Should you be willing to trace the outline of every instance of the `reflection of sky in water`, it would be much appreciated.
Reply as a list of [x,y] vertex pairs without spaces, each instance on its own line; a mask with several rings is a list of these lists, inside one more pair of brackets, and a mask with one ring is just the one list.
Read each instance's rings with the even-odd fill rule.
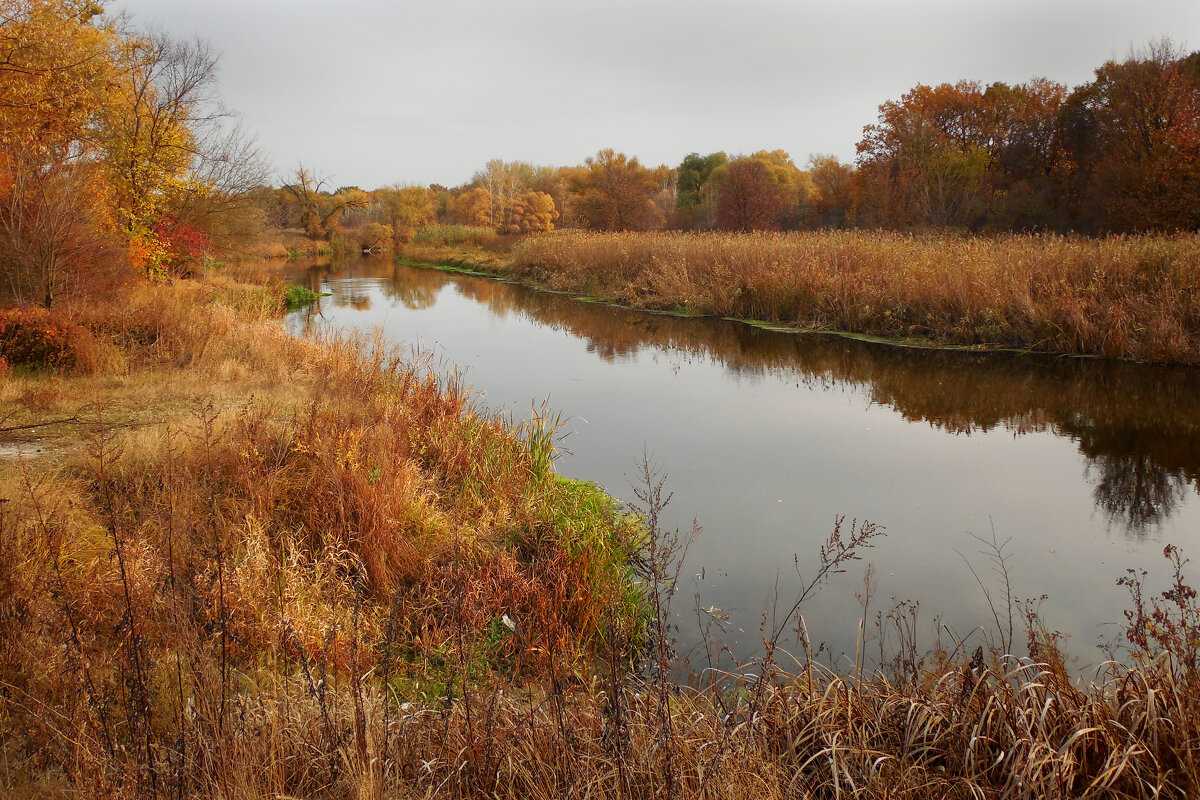
[[[854,649],[864,565],[873,561],[877,585],[869,616],[890,606],[893,598],[921,601],[923,646],[930,646],[936,616],[962,637],[991,616],[963,556],[988,580],[988,563],[969,534],[1008,540],[1015,595],[1020,599],[1049,594],[1043,609],[1048,626],[1074,635],[1068,647],[1088,663],[1100,657],[1091,646],[1102,633],[1113,639],[1117,629],[1100,624],[1120,620],[1124,598],[1114,581],[1130,566],[1157,568],[1163,542],[1191,547],[1200,517],[1195,488],[1184,478],[1119,454],[1092,452],[1114,437],[1069,424],[926,423],[908,410],[901,415],[867,378],[852,383],[773,361],[760,368],[732,367],[693,342],[684,349],[612,343],[589,331],[590,342],[567,330],[670,326],[693,337],[720,323],[667,320],[520,290],[500,283],[386,266],[382,278],[336,275],[323,288],[334,293],[317,310],[291,315],[292,328],[383,329],[387,336],[461,368],[488,408],[524,418],[545,399],[568,419],[560,472],[597,481],[618,497],[628,498],[637,460],[644,451],[669,475],[669,524],[686,530],[695,516],[705,529],[691,549],[677,602],[682,650],[696,642],[692,594],[731,613],[730,629],[721,637],[743,656],[759,643],[759,622],[777,581],[784,609],[796,582],[793,556],[810,565],[839,514],[884,525],[888,536],[803,608],[811,635],[838,653]],[[924,391],[931,408],[982,381],[999,381],[963,357]],[[1170,515],[1128,528],[1127,495],[1143,507],[1169,499]],[[551,314],[521,311],[522,303],[557,303],[570,312],[570,324],[537,322]],[[993,388],[1020,396],[1022,372]],[[919,370],[929,354],[898,354]],[[1194,476],[1200,456],[1190,439],[1185,449],[1197,458],[1185,466]],[[754,334],[778,347],[780,334]],[[1032,407],[1022,415],[1042,418],[1048,413]]]

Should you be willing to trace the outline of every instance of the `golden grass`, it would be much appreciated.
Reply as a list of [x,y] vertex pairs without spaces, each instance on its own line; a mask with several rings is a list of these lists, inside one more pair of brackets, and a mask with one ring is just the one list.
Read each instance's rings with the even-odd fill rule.
[[672,309],[774,322],[809,329],[850,331],[898,339],[919,338],[938,344],[1017,348],[1056,353],[1087,354],[1161,362],[1200,363],[1200,237],[1192,235],[1091,238],[1019,235],[979,238],[933,235],[915,237],[889,233],[837,232],[769,234],[597,233],[566,231],[524,239],[514,247],[507,273],[551,288],[599,297],[640,308]]
[[412,698],[437,697],[489,671],[512,675],[540,671],[550,652],[573,672],[596,660],[619,613],[634,630],[641,611],[625,562],[640,529],[592,486],[558,479],[550,468],[553,431],[513,424],[472,407],[470,388],[377,340],[304,341],[287,335],[278,321],[278,294],[264,287],[212,282],[144,288],[124,306],[76,313],[72,321],[122,354],[107,364],[55,375],[23,372],[7,376],[0,390],[0,436],[54,440],[53,457],[0,462],[0,727],[9,764],[18,765],[9,787],[48,772],[95,793],[155,794],[164,770],[198,781],[210,765],[183,759],[179,735],[201,751],[257,690],[302,673],[317,697],[334,687],[343,698],[345,676],[382,671],[388,685]]

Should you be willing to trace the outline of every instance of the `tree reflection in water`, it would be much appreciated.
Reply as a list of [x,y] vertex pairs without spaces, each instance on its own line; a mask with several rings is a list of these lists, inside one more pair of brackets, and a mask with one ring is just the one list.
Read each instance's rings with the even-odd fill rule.
[[293,279],[317,289],[328,278],[375,278],[389,297],[416,311],[432,306],[439,291],[452,282],[459,293],[502,317],[517,314],[585,340],[589,351],[608,361],[632,357],[645,347],[710,358],[741,377],[776,375],[806,385],[848,385],[863,391],[874,403],[891,407],[909,421],[923,421],[945,432],[963,435],[1000,428],[1016,435],[1049,430],[1074,440],[1087,460],[1086,477],[1092,485],[1096,506],[1114,526],[1137,538],[1172,515],[1189,492],[1200,490],[1200,370],[1095,360],[1009,354],[920,350],[854,341],[831,335],[796,335],[777,333],[726,320],[678,318],[609,307],[487,279],[395,265],[384,256],[335,263],[296,265]]

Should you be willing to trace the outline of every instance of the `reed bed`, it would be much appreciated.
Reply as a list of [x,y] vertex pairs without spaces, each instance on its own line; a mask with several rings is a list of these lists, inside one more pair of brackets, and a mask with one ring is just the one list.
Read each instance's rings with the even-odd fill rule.
[[757,234],[603,233],[566,231],[524,239],[514,247],[506,273],[554,289],[602,298],[639,308],[669,309],[763,321],[807,329],[843,331],[944,345],[1009,348],[1187,364],[1200,363],[1200,237],[1192,235],[1090,238],[1030,235],[1011,235],[983,238],[942,235],[910,236],[877,232],[761,233]]

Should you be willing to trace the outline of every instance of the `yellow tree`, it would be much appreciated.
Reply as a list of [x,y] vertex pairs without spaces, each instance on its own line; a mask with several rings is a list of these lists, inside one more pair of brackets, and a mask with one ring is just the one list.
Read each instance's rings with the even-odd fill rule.
[[393,230],[393,240],[397,246],[411,241],[413,236],[418,229],[430,223],[434,217],[433,196],[428,188],[420,186],[403,186],[396,185],[375,190],[373,194],[381,206],[384,217]]
[[544,192],[528,191],[513,200],[509,205],[506,212],[506,220],[501,233],[522,234],[547,231],[552,230],[559,215],[552,197]]
[[113,175],[115,215],[131,244],[131,257],[150,274],[164,269],[165,247],[154,227],[178,197],[197,187],[188,186],[189,170],[198,152],[197,129],[221,112],[215,94],[217,57],[205,42],[177,42],[161,34],[128,37],[120,47],[116,100],[101,120],[108,165]]
[[340,221],[342,215],[348,210],[366,208],[372,199],[367,193],[354,187],[347,187],[331,193],[323,189],[327,181],[301,164],[293,174],[293,181],[284,187],[284,192],[298,208],[299,221],[307,236],[313,239],[326,239],[341,230]]
[[493,205],[491,194],[487,190],[481,187],[477,187],[462,192],[455,196],[452,201],[454,218],[459,224],[480,227],[493,227],[492,209]]
[[815,191],[810,219],[818,227],[840,228],[848,223],[853,202],[852,187],[853,170],[851,165],[841,163],[836,156],[818,154],[810,157],[809,172]]
[[577,214],[589,228],[614,231],[655,229],[661,227],[665,220],[662,209],[652,201],[662,187],[662,174],[642,166],[636,158],[606,148],[585,161],[586,168],[571,172],[567,177],[572,181],[573,201]]
[[96,209],[96,198],[104,198],[108,187],[95,167],[96,147],[92,126],[93,119],[112,103],[111,87],[117,72],[110,55],[118,36],[100,17],[102,9],[98,4],[57,0],[0,0],[0,265],[11,295],[18,301],[35,300],[49,307],[104,255],[109,222]]

